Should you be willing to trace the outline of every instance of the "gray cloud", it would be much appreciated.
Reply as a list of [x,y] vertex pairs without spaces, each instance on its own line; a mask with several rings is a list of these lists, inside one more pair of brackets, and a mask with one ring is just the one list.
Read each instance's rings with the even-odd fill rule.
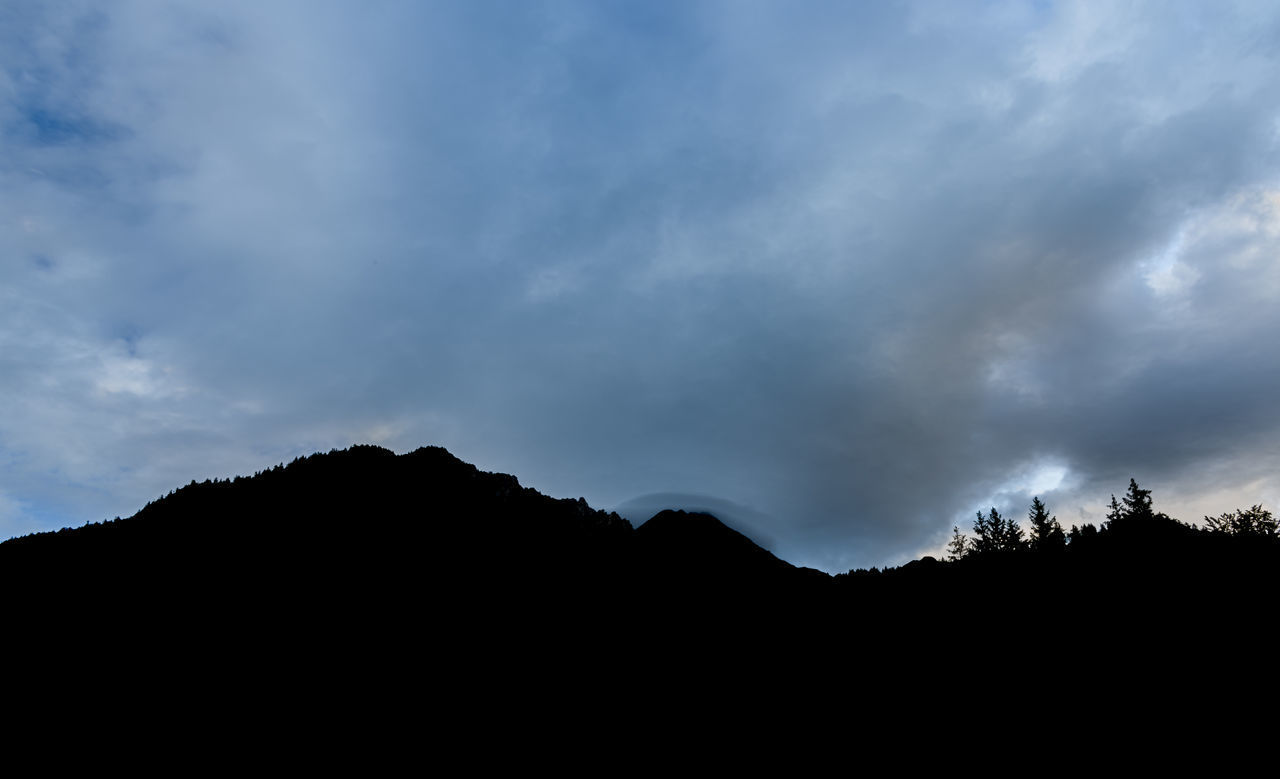
[[1278,332],[1277,14],[1264,3],[1224,6],[1013,3],[997,6],[704,3],[622,6],[570,2],[524,6],[224,4],[205,10],[67,3],[11,5],[0,41],[0,214],[0,516],[6,534],[123,514],[186,480],[248,472],[313,450],[373,441],[401,450],[438,443],[485,469],[511,471],[536,488],[608,508],[652,493],[709,495],[752,516],[781,557],[830,570],[900,561],[940,546],[952,524],[993,503],[1016,514],[1037,490],[1068,523],[1092,516],[1132,475],[1155,490],[1158,507],[1191,519],[1209,497],[1242,505],[1276,499],[1276,371],[1268,349]]

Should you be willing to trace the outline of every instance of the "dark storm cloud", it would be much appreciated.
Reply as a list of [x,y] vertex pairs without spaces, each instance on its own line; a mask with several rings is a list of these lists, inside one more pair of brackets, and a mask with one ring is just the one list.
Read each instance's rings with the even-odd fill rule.
[[833,570],[898,561],[937,548],[952,526],[993,503],[1018,515],[1035,490],[1069,523],[1091,515],[1134,474],[1169,512],[1199,510],[1205,494],[1244,505],[1275,498],[1277,372],[1266,348],[1277,332],[1277,22],[1267,5],[1114,4],[843,4],[570,3],[437,5],[219,4],[206,9],[69,3],[12,5],[3,28],[0,311],[0,519],[10,531],[126,513],[188,479],[251,471],[304,452],[368,441],[402,449],[438,443],[485,469],[510,471],[541,490],[611,507],[648,494],[696,495],[739,508],[785,559]]

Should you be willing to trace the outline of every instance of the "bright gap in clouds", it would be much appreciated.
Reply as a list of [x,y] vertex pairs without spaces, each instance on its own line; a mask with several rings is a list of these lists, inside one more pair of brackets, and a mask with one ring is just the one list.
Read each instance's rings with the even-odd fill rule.
[[1144,270],[1144,277],[1148,286],[1158,297],[1173,297],[1188,291],[1199,278],[1198,272],[1181,262],[1181,254],[1186,244],[1186,228],[1180,230],[1172,241],[1155,257],[1143,264]]
[[[1061,488],[1070,486],[1068,478],[1071,469],[1065,464],[1054,459],[1037,460],[1019,467],[1003,482],[993,489],[986,500],[977,508],[985,513],[993,506],[1006,515],[1020,521],[1024,516],[1032,498],[1039,497],[1047,503],[1047,497]],[[1055,507],[1050,506],[1051,513]]]

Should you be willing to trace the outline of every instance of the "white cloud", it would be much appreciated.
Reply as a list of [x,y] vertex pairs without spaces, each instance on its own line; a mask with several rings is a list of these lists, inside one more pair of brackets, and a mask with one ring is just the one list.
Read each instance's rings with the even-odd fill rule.
[[120,349],[116,347],[112,352],[103,356],[101,367],[94,381],[96,387],[99,391],[109,394],[129,394],[144,400],[158,400],[181,393],[183,389],[172,380],[171,371],[158,367],[151,361],[118,353]]
[[1029,36],[1026,52],[1031,64],[1031,71],[1036,77],[1052,82],[1064,82],[1076,77],[1089,68],[1102,63],[1122,61],[1133,48],[1137,38],[1146,26],[1150,11],[1141,13],[1140,4],[1105,2],[1068,2],[1052,4],[1046,24]]
[[1148,286],[1157,296],[1167,298],[1177,297],[1188,292],[1200,276],[1199,272],[1182,262],[1180,258],[1186,244],[1186,231],[1181,229],[1170,244],[1153,259],[1144,264],[1144,277]]

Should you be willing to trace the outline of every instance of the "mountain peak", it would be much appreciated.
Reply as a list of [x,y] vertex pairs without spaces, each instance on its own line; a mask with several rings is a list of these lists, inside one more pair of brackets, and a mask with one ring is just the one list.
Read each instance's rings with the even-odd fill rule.
[[779,559],[743,534],[729,527],[711,514],[678,510],[663,510],[636,529],[637,540],[664,572],[678,576],[767,575],[795,569],[792,565]]

